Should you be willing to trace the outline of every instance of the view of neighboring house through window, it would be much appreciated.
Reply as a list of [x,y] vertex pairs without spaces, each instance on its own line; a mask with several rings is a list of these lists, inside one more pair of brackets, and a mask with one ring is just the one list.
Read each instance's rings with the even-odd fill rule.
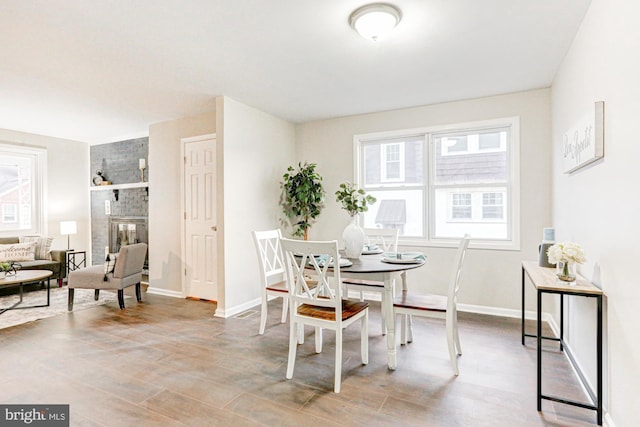
[[468,232],[481,246],[515,248],[519,245],[518,214],[519,205],[518,178],[518,118],[502,119],[443,127],[363,135],[354,138],[357,150],[357,179],[359,185],[378,200],[363,216],[365,227],[398,228],[404,242],[443,242],[457,240]]
[[43,221],[42,203],[43,189],[42,181],[45,172],[43,169],[46,164],[45,151],[40,149],[0,144],[0,232],[5,234],[18,233],[22,234],[41,232]]

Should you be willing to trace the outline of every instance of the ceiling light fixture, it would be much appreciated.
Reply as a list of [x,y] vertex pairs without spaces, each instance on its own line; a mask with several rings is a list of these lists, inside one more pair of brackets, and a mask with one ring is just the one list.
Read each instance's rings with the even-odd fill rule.
[[350,15],[349,20],[350,26],[363,37],[370,40],[376,41],[381,37],[397,26],[401,19],[401,13],[399,9],[392,5],[384,3],[373,3],[361,7],[357,9]]

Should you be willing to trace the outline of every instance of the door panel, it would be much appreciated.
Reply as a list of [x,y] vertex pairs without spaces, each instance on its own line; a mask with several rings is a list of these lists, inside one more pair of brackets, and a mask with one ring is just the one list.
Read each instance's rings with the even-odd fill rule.
[[185,187],[184,191],[185,197],[185,252],[186,276],[185,291],[186,295],[191,297],[210,300],[217,300],[216,266],[217,262],[216,188],[216,164],[215,139],[208,139],[199,141],[185,142],[184,148],[185,156],[184,179]]

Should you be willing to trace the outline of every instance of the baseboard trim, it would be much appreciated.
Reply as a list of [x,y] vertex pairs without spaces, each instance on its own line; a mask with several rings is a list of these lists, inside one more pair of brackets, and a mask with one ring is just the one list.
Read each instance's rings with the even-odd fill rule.
[[165,289],[160,288],[148,287],[146,291],[147,293],[165,296],[177,298],[184,298],[184,297],[180,291],[167,290]]
[[[483,306],[466,304],[458,304],[458,311],[465,312],[503,317],[522,319],[522,311],[519,309],[510,309],[487,306]],[[525,311],[525,320],[537,320],[537,313],[533,311]],[[551,326],[551,323],[556,324],[550,313],[544,312],[542,314],[542,320],[548,322]],[[553,333],[556,333],[555,328]]]
[[214,317],[229,318],[234,316],[242,312],[261,304],[261,298],[259,297],[250,301],[234,306],[223,309],[218,307],[215,312]]

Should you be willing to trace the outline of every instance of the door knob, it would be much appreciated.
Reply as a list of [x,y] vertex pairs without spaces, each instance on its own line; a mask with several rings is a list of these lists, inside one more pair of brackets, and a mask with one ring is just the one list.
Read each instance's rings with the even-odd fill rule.
[[211,229],[213,231],[217,231],[217,226],[212,226]]

